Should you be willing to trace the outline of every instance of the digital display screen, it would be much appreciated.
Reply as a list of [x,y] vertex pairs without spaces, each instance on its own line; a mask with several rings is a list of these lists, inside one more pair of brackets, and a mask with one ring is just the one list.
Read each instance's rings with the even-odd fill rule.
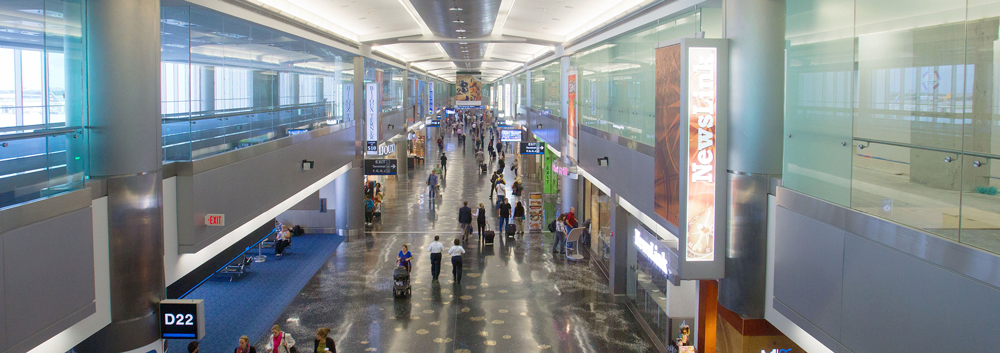
[[509,129],[511,130],[500,130],[501,136],[500,141],[505,142],[520,142],[522,139],[522,130]]

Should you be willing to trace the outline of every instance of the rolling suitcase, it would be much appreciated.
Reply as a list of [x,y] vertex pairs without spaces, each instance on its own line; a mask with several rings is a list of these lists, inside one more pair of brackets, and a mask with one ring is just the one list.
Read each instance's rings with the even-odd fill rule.
[[510,223],[506,225],[505,232],[508,239],[514,239],[516,234],[517,229],[515,225],[511,223]]
[[487,173],[488,171],[488,169],[487,164],[484,163],[480,165],[481,171],[483,173]]
[[483,237],[484,245],[492,245],[494,244],[495,236],[495,232],[491,230],[488,229],[483,232]]

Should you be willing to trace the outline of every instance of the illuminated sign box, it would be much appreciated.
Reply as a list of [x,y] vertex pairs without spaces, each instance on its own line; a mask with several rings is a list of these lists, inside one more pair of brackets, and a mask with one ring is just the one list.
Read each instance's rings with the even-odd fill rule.
[[675,267],[681,279],[716,279],[724,277],[727,221],[727,196],[728,188],[727,163],[728,41],[723,39],[685,38],[658,44],[657,49],[672,49],[679,53],[679,70],[668,73],[679,80],[680,95],[679,148],[675,153],[679,163],[678,194],[679,199],[677,237],[679,242],[677,251],[678,261]]
[[168,339],[200,339],[204,337],[205,333],[205,326],[204,303],[202,299],[168,299],[160,301],[159,305],[160,311],[160,326],[161,338]]

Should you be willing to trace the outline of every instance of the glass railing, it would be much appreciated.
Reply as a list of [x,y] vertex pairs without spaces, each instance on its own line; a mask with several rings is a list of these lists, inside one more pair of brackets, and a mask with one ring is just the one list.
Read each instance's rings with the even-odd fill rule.
[[872,139],[855,138],[851,185],[851,208],[993,253],[1000,253],[1000,196],[997,191],[1000,184],[1000,156]]
[[76,127],[66,127],[62,123],[33,126],[23,126],[0,129],[0,208],[6,207],[63,192],[82,188],[84,184],[86,147],[84,129]]
[[330,103],[316,103],[285,106],[261,109],[237,109],[222,111],[203,112],[195,115],[183,114],[176,116],[164,115],[162,132],[164,161],[181,161],[198,159],[242,148],[331,125],[343,123],[342,118],[336,118],[331,114]]

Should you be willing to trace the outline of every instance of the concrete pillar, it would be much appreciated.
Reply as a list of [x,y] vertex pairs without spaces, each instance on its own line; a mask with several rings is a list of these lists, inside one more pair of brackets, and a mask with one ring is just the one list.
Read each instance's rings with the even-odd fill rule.
[[111,323],[76,347],[76,352],[123,352],[147,346],[159,341],[158,301],[165,297],[162,218],[162,168],[160,102],[160,0],[90,0],[87,5],[86,17],[89,119],[90,130],[89,161],[91,178],[106,181],[108,197],[109,251],[111,294],[110,301]]
[[781,174],[782,166],[783,99],[784,75],[785,0],[726,0],[724,4],[724,34],[730,41],[728,149],[730,194],[728,208],[729,224],[727,238],[726,277],[719,281],[719,302],[744,318],[763,318],[765,301],[767,229],[767,197],[769,177]]
[[407,144],[408,130],[404,129],[402,134],[393,139],[393,142],[395,146],[395,151],[397,162],[397,180],[404,180],[408,179],[408,174],[407,159],[408,161]]
[[[564,213],[569,212],[571,207],[576,207],[577,201],[577,181],[576,177],[564,176],[560,176],[561,190],[560,188],[561,198],[560,211]],[[564,120],[568,110],[568,71],[570,67],[570,59],[569,55],[560,57],[560,114]],[[561,135],[559,139],[561,145],[562,157],[560,157],[560,163],[564,166],[570,166],[574,163],[567,157],[569,154],[568,133],[566,124],[564,122],[559,129]],[[561,53],[561,50],[556,51]]]
[[364,226],[364,212],[363,208],[364,196],[364,172],[365,124],[364,74],[365,66],[364,57],[358,56],[354,58],[353,67],[354,72],[353,79],[353,104],[355,139],[354,161],[352,163],[352,168],[334,180],[337,198],[335,202],[338,233],[347,236],[360,234]]

